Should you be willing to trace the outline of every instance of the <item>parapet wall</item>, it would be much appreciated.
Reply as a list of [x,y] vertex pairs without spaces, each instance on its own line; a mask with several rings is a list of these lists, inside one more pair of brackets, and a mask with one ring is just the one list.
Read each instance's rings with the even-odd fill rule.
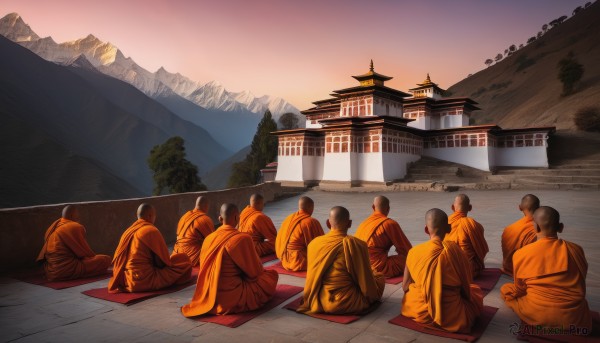
[[[207,196],[210,202],[210,217],[217,223],[219,208],[221,204],[227,202],[236,204],[241,209],[247,205],[250,195],[254,193],[261,193],[267,202],[272,201],[283,192],[280,183],[271,182],[254,186],[218,191],[197,192],[142,198],[119,200],[75,203],[79,209],[82,224],[86,227],[88,241],[92,249],[97,253],[113,256],[122,234],[136,219],[136,209],[143,201],[151,204],[157,209],[157,219],[155,224],[162,233],[168,245],[175,242],[176,236],[176,228],[179,218],[187,211],[193,208],[197,197],[201,195]],[[45,232],[51,223],[60,217],[64,204],[57,204],[31,207],[8,209],[0,209],[0,271],[4,272],[14,269],[31,267],[35,265],[35,260],[43,244]]]

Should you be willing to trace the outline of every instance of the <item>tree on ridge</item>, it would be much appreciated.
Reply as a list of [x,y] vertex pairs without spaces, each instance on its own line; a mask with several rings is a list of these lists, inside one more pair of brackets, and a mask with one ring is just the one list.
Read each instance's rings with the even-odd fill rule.
[[153,192],[154,195],[161,195],[166,188],[170,194],[206,190],[206,186],[201,183],[201,179],[198,175],[198,168],[185,158],[184,138],[177,136],[168,139],[165,143],[153,147],[147,160],[150,169],[154,172],[153,177],[155,185]]

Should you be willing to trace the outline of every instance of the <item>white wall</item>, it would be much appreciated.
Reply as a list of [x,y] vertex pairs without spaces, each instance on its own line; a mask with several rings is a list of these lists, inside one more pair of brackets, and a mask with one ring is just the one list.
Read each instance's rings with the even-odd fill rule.
[[420,117],[415,120],[408,123],[407,126],[408,126],[424,130],[429,130],[431,118],[428,116],[423,116],[425,117]]
[[544,146],[531,146],[529,147],[497,148],[495,148],[495,165],[498,166],[531,167],[548,167],[547,148]]
[[[403,113],[402,107],[401,104],[397,103],[395,109],[392,105],[392,102],[388,100],[387,102],[382,104],[382,100],[378,98],[379,102],[380,103],[376,104],[374,102],[373,107],[374,115],[379,116],[386,116],[386,115],[398,117],[402,117]],[[386,111],[386,103],[389,104],[389,115]]]
[[423,155],[439,159],[462,164],[486,171],[490,170],[489,152],[488,147],[454,147],[450,148],[432,148],[424,149]]
[[356,153],[356,174],[352,175],[354,180],[368,181],[381,182],[385,181],[383,172],[382,163],[382,155],[381,151],[376,153]]
[[463,114],[464,115],[446,115],[441,117],[441,121],[442,125],[440,128],[444,129],[445,128],[453,128],[460,127],[469,126],[469,118],[468,116]]
[[305,127],[308,128],[322,128],[322,126],[318,121],[314,124],[311,123],[311,120],[306,120],[306,122]]
[[303,176],[303,165],[302,156],[278,156],[278,166],[275,181],[304,181]]
[[303,164],[302,168],[303,176],[303,180],[308,181],[321,180],[323,173],[323,168],[324,156],[302,156]]
[[415,155],[404,153],[383,153],[382,159],[383,161],[383,181],[392,181],[396,179],[404,178],[407,172],[407,163],[417,161],[422,157],[419,155]]
[[325,153],[323,165],[323,171],[322,180],[335,181],[352,181],[351,158],[350,153]]

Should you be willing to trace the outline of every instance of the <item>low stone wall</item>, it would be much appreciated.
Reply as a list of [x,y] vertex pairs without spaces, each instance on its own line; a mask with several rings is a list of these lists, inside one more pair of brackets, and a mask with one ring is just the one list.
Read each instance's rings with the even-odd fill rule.
[[[122,234],[136,219],[136,209],[143,201],[152,204],[157,210],[157,219],[155,224],[162,233],[167,243],[174,243],[176,236],[176,228],[179,218],[187,211],[193,208],[197,197],[201,195],[207,196],[210,202],[210,215],[213,221],[217,222],[220,205],[225,202],[234,203],[241,209],[248,205],[249,196],[254,193],[261,193],[264,197],[266,202],[272,201],[278,196],[282,194],[281,184],[272,182],[249,187],[217,191],[197,192],[142,198],[107,201],[87,202],[77,203],[80,212],[81,222],[86,228],[88,241],[91,247],[96,253],[113,255]],[[64,204],[50,205],[9,209],[0,209],[0,273],[15,269],[31,267],[35,265],[35,260],[42,246],[45,232],[51,223],[60,217]]]

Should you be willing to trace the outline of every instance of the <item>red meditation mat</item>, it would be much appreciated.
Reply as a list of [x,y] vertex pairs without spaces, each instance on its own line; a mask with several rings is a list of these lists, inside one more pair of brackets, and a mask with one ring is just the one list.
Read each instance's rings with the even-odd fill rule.
[[165,288],[157,291],[139,292],[127,293],[129,292],[117,293],[108,293],[108,287],[99,288],[83,291],[82,294],[104,300],[118,303],[126,305],[130,305],[161,295],[175,292],[196,284],[198,273],[198,269],[193,267],[190,280],[185,283]]
[[[527,341],[533,343],[561,342],[570,343],[600,342],[600,313],[595,311],[590,311],[592,318],[592,322],[593,326],[591,335],[585,336],[580,336],[565,334],[551,335],[540,333],[536,333],[536,326],[529,326],[521,321],[521,325],[515,333],[516,335],[518,332],[517,339],[523,341]],[[568,330],[570,328],[564,328]]]
[[401,283],[403,280],[403,274],[402,276],[398,276],[390,278],[385,278],[385,283],[388,284],[393,284],[395,285]]
[[277,258],[276,254],[272,253],[274,254],[267,255],[260,257],[261,261],[261,263],[264,263],[272,261],[277,259]]
[[499,280],[503,272],[498,268],[484,268],[478,277],[474,279],[474,283],[478,285],[482,290],[484,297],[491,292]]
[[12,276],[17,280],[25,282],[58,290],[68,288],[74,287],[94,282],[112,277],[112,269],[102,274],[90,277],[76,279],[70,280],[54,281],[50,281],[46,278],[45,273],[43,269],[35,269],[35,270],[23,272],[19,274]]
[[436,336],[472,342],[477,341],[482,335],[498,309],[498,308],[488,306],[484,306],[481,314],[473,326],[471,333],[467,334],[449,332],[430,326],[423,325],[413,320],[402,315],[395,317],[389,321],[389,323],[407,328],[419,332]]
[[[315,318],[326,320],[337,323],[344,324],[348,324],[358,320],[363,316],[368,314],[378,308],[381,302],[376,302],[368,309],[362,314],[358,315],[338,315],[319,313],[320,314],[308,313],[305,314]],[[302,296],[284,306],[283,308],[294,311],[296,311],[299,307],[303,298]]]
[[282,274],[294,276],[304,278],[306,278],[306,271],[290,271],[283,268],[281,262],[279,262],[267,267],[264,268],[267,270],[275,270],[280,274]]
[[199,321],[223,325],[228,327],[235,328],[274,308],[291,297],[303,291],[303,287],[289,285],[281,284],[277,286],[276,291],[273,297],[261,308],[257,310],[247,312],[223,315],[203,315],[192,319]]

